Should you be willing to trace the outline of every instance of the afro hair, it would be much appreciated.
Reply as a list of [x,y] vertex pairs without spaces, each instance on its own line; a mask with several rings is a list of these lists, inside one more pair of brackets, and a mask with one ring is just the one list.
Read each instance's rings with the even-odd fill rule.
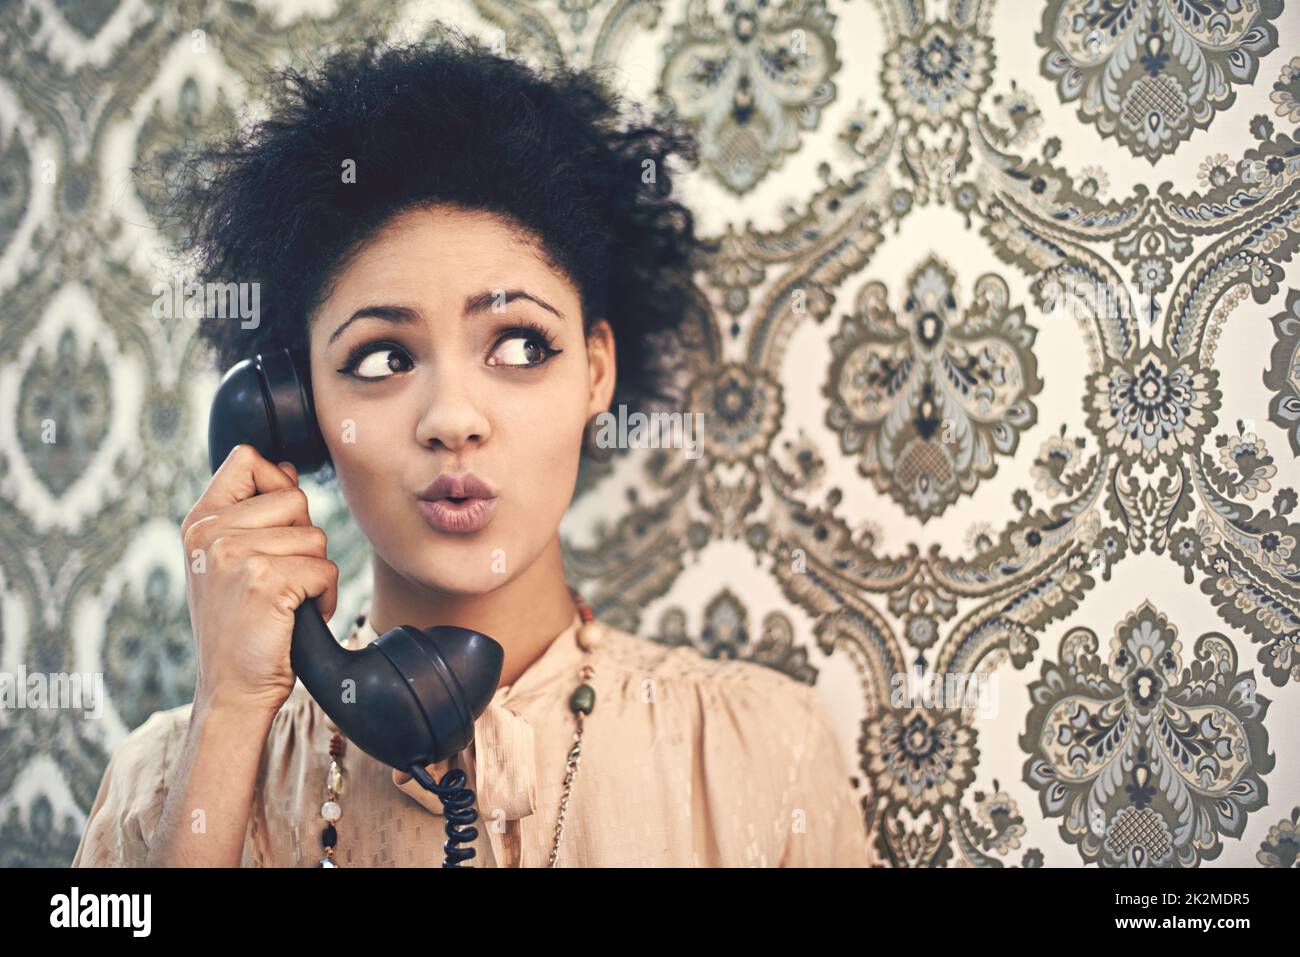
[[[693,167],[698,161],[698,144],[665,112],[623,121],[625,103],[596,72],[557,65],[543,72],[490,51],[458,30],[448,29],[434,41],[392,42],[370,38],[333,48],[306,71],[290,66],[270,70],[269,114],[201,145],[184,160],[187,173],[169,201],[196,280],[202,283],[259,282],[260,310],[256,329],[205,316],[198,335],[213,348],[220,370],[270,348],[306,349],[308,321],[345,265],[393,216],[410,209],[443,204],[492,213],[535,238],[551,266],[569,279],[580,296],[586,333],[602,317],[610,323],[616,341],[617,375],[613,403],[634,410],[681,402],[682,329],[706,327],[709,303],[694,281],[700,248],[691,211],[674,197],[668,158],[675,153]],[[354,161],[355,182],[343,182],[344,163]]]

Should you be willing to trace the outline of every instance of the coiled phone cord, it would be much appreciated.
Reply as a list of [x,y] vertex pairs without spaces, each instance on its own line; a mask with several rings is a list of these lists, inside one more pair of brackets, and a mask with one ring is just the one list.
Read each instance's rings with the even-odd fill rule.
[[475,857],[476,851],[471,847],[460,847],[461,844],[473,844],[479,832],[472,826],[478,815],[474,806],[476,799],[474,790],[464,785],[468,777],[462,768],[450,768],[437,784],[425,768],[416,764],[407,770],[425,789],[437,795],[442,802],[448,838],[444,845],[446,855],[443,865],[444,869],[460,867],[460,862]]
[[[423,766],[413,766],[408,770],[412,777],[442,801],[448,839],[444,846],[446,853],[443,868],[460,867],[460,862],[476,856],[475,849],[457,846],[474,842],[479,832],[472,825],[478,816],[474,806],[476,799],[474,791],[464,785],[468,777],[462,768],[450,768],[437,784]],[[580,758],[583,733],[583,717],[592,713],[595,703],[595,690],[588,682],[595,675],[590,663],[583,665],[580,674],[582,682],[568,701],[577,723],[573,744],[566,762],[566,776],[553,844],[547,866],[555,867],[569,797]],[[337,831],[336,825],[342,814],[337,799],[343,783],[342,759],[346,744],[341,734],[331,725],[334,732],[330,748],[331,759],[326,788],[326,800],[321,813],[326,822],[322,835],[323,854],[316,866],[336,868]],[[584,651],[592,652],[604,642],[604,627],[596,621],[592,608],[573,587],[568,588],[578,610],[581,622],[575,638]],[[356,625],[360,626],[367,620],[364,614],[357,618]],[[345,643],[351,644],[351,633]]]

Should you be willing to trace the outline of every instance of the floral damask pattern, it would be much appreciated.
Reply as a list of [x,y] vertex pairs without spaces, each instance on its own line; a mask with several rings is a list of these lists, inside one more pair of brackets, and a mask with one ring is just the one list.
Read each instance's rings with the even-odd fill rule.
[[1271,702],[1258,693],[1253,677],[1238,672],[1234,646],[1222,634],[1206,633],[1197,639],[1186,662],[1176,626],[1147,601],[1117,624],[1105,662],[1097,655],[1098,638],[1089,628],[1072,628],[1061,641],[1058,662],[1044,661],[1040,680],[1029,685],[1033,707],[1020,745],[1031,754],[1025,765],[1025,779],[1038,791],[1042,810],[1049,817],[1062,817],[1061,837],[1079,847],[1085,862],[1129,867],[1192,866],[1221,854],[1221,836],[1240,836],[1249,812],[1267,805],[1268,789],[1263,779],[1276,763],[1263,722]]
[[1300,806],[1292,809],[1289,818],[1283,820],[1270,830],[1268,836],[1257,855],[1257,859],[1260,864],[1267,867],[1290,868],[1300,867],[1300,819]]
[[[512,55],[613,67],[632,97],[676,113],[700,138],[703,164],[686,175],[707,233],[699,277],[716,310],[683,354],[685,411],[703,413],[701,456],[621,449],[584,465],[576,495],[587,514],[564,534],[565,567],[604,619],[656,641],[755,662],[828,690],[871,842],[890,867],[1298,865],[1300,737],[1256,687],[1300,694],[1300,291],[1292,287],[1300,233],[1300,6],[1273,0],[1048,0],[1032,10],[1010,0],[707,0],[546,6],[470,1]],[[60,711],[0,714],[0,864],[67,864],[111,748],[152,710],[185,700],[195,668],[175,529],[206,483],[202,419],[215,379],[187,324],[150,321],[149,295],[166,235],[163,188],[188,140],[226,127],[260,65],[366,29],[423,29],[384,0],[342,0],[327,18],[307,2],[192,5],[176,0],[125,35],[106,13],[73,4],[0,4],[0,107],[0,387],[12,442],[0,444],[0,656],[48,671],[103,671],[109,717],[97,723]],[[370,549],[334,489],[312,485],[313,513],[342,572],[339,621],[365,602]],[[892,700],[896,677],[996,676],[1011,716]]]
[[996,471],[995,455],[1013,455],[1020,434],[1035,423],[1038,415],[1030,398],[1041,390],[1032,349],[1035,331],[1025,320],[1024,308],[1011,308],[1006,281],[991,273],[976,280],[971,305],[962,307],[954,272],[933,256],[910,275],[900,317],[888,305],[888,292],[883,283],[871,283],[862,290],[856,316],[848,319],[830,345],[835,356],[826,393],[832,400],[826,423],[839,433],[842,452],[859,456],[859,469],[906,511],[923,519],[935,516]]
[[931,126],[955,119],[973,107],[990,81],[991,56],[989,39],[970,30],[954,30],[944,23],[930,23],[918,36],[905,38],[886,54],[884,62],[885,89],[897,116]]
[[1138,354],[1129,362],[1114,365],[1090,377],[1089,425],[1100,433],[1107,445],[1138,461],[1149,472],[1159,464],[1174,465],[1198,445],[1215,422],[1214,410],[1218,407],[1217,372],[1213,369],[1197,369],[1192,363],[1178,363],[1153,346]]
[[776,8],[763,1],[728,0],[715,18],[704,4],[692,4],[686,22],[674,25],[672,38],[665,48],[661,85],[678,107],[678,114],[692,125],[702,147],[701,154],[723,186],[739,195],[749,191],[779,165],[784,154],[799,149],[801,128],[815,129],[822,108],[835,97],[835,85],[831,78],[839,70],[833,33],[835,20],[821,0],[796,0]]
[[740,365],[726,365],[698,378],[689,392],[689,407],[703,411],[705,418],[705,452],[712,458],[724,463],[745,462],[766,449],[780,421],[782,406],[780,390],[777,382],[766,376],[755,376],[751,371]]
[[1268,409],[1269,418],[1285,432],[1293,455],[1300,456],[1300,290],[1290,290],[1284,311],[1271,318],[1276,339],[1270,357],[1270,364],[1263,377],[1263,381],[1273,394]]
[[1300,55],[1292,59],[1282,70],[1273,87],[1270,98],[1276,106],[1276,115],[1291,123],[1300,123]]
[[1045,9],[1038,41],[1047,51],[1041,64],[1044,75],[1056,82],[1063,102],[1080,101],[1079,118],[1095,124],[1103,135],[1116,137],[1128,150],[1153,162],[1175,149],[1197,128],[1206,128],[1216,112],[1231,105],[1236,94],[1233,86],[1253,82],[1261,59],[1277,46],[1277,32],[1272,22],[1282,13],[1282,0],[1053,0]]

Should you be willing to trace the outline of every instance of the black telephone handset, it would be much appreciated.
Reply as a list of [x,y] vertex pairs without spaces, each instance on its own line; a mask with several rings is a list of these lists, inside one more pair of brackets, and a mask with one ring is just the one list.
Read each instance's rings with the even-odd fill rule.
[[[505,653],[500,644],[486,635],[461,627],[437,626],[422,629],[402,624],[359,650],[342,648],[325,623],[314,599],[309,597],[296,609],[290,660],[296,677],[347,738],[377,760],[410,774],[443,801],[447,834],[445,868],[475,856],[475,850],[458,846],[476,840],[474,792],[465,786],[465,771],[452,767],[437,784],[424,768],[467,748],[473,740],[474,722],[488,706],[500,680]],[[320,469],[328,461],[327,449],[315,416],[307,358],[302,353],[279,348],[239,362],[225,374],[215,394],[209,420],[209,458],[214,474],[235,446],[248,443],[271,462],[290,461],[301,475]]]

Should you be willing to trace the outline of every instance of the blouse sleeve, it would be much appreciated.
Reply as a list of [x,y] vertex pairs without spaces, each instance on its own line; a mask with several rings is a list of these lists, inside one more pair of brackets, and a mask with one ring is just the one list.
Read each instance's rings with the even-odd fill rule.
[[781,867],[871,867],[875,862],[869,846],[863,815],[854,794],[836,733],[820,706],[818,691],[809,687],[802,748],[799,754],[790,814],[790,834],[780,861]]
[[144,723],[128,734],[112,754],[104,773],[71,867],[138,867],[144,865],[150,839],[161,815],[166,793],[164,774],[167,764],[167,751],[174,718],[173,712],[154,712]]

